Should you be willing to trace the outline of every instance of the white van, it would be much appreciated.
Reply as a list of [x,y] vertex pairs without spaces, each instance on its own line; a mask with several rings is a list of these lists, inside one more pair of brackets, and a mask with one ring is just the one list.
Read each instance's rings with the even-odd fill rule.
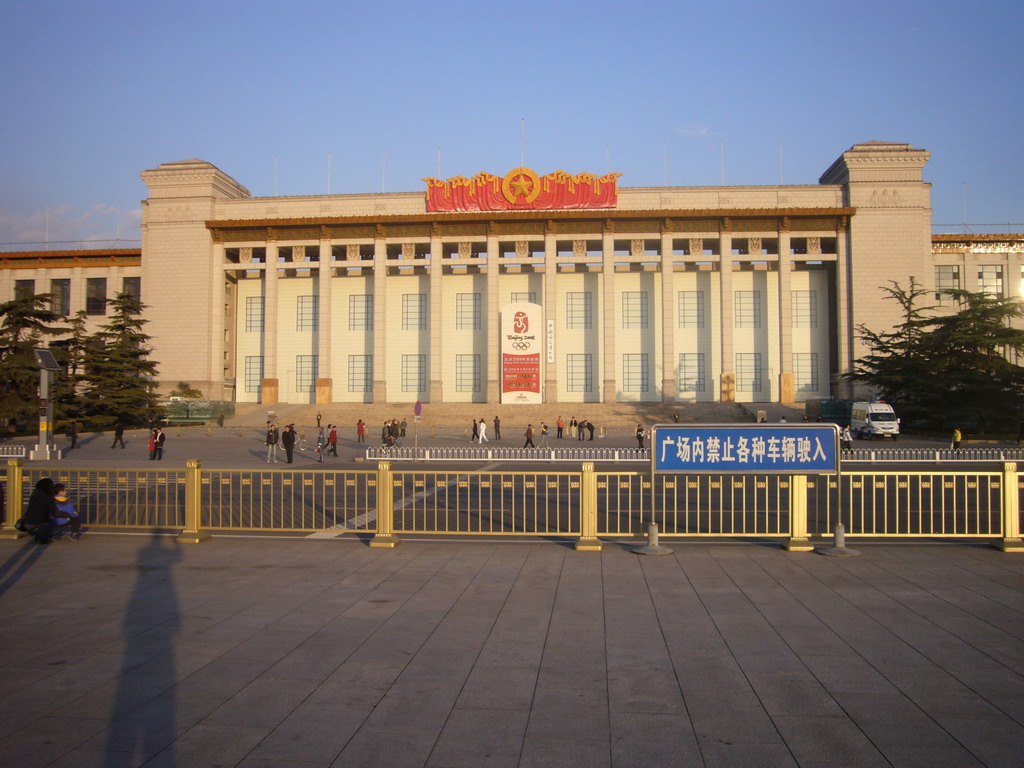
[[883,402],[856,402],[852,405],[850,423],[851,432],[862,439],[891,437],[894,441],[899,439],[900,423],[891,405]]

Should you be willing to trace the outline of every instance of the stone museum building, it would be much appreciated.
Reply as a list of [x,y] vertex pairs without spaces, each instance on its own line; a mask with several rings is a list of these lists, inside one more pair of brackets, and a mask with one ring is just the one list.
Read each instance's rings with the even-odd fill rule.
[[619,174],[538,173],[528,168],[447,179],[424,179],[425,188],[415,192],[255,198],[231,176],[201,159],[167,163],[141,173],[149,194],[143,202],[142,249],[0,253],[0,300],[28,293],[50,293],[54,308],[67,315],[85,309],[93,326],[103,322],[107,299],[122,290],[141,296],[164,391],[185,380],[209,397],[245,403],[562,402],[789,402],[848,394],[842,378],[858,355],[857,325],[883,330],[899,320],[898,308],[880,290],[891,281],[1019,296],[1024,262],[1024,236],[932,236],[929,184],[922,179],[929,153],[908,144],[869,141],[844,151],[813,185],[628,188],[619,186]]

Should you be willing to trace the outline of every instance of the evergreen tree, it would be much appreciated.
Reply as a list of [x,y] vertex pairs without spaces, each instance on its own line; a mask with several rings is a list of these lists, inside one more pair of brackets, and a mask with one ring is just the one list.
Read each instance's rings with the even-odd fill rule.
[[918,307],[919,298],[927,292],[912,279],[908,290],[895,283],[883,290],[902,307],[903,321],[890,332],[876,333],[861,324],[857,333],[870,351],[857,361],[851,379],[868,384],[880,398],[892,403],[901,417],[916,424],[944,427],[958,426],[982,430],[1016,423],[1017,415],[1024,410],[1024,369],[1010,361],[1024,352],[1024,330],[1012,327],[1012,320],[1024,317],[1024,307],[1019,300],[957,290],[942,291],[957,300],[959,309],[953,314],[934,315],[935,307]]
[[109,427],[119,420],[126,424],[145,424],[162,416],[155,391],[157,363],[148,358],[151,349],[148,345],[150,338],[142,329],[146,321],[140,316],[146,305],[125,292],[108,301],[110,321],[88,340],[84,349],[85,390],[83,394],[83,407],[87,420],[96,427]]
[[65,370],[65,374],[57,378],[52,395],[55,402],[55,419],[60,425],[83,420],[81,393],[84,385],[84,366],[86,349],[90,338],[86,330],[86,311],[80,310],[69,321],[69,336],[51,345],[57,360]]
[[60,326],[62,316],[49,309],[49,297],[46,293],[20,297],[0,305],[0,422],[9,427],[21,419],[31,421],[38,417],[38,393],[40,374],[33,350],[45,346],[48,338],[65,333],[66,329]]

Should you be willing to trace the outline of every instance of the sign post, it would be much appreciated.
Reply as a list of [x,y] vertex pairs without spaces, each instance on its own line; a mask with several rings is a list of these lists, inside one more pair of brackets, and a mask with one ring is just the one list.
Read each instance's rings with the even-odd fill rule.
[[33,351],[40,370],[39,399],[39,435],[38,444],[31,457],[37,460],[48,460],[52,458],[60,458],[59,452],[55,449],[53,441],[53,404],[49,394],[53,377],[61,370],[52,353],[46,349],[34,349]]

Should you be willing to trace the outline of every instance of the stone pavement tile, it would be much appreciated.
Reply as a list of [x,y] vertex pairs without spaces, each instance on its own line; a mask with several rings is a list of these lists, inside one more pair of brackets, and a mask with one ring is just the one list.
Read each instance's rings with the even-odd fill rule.
[[431,651],[437,649],[445,650],[449,653],[473,651],[475,655],[482,647],[488,636],[493,625],[493,620],[489,619],[476,620],[458,619],[452,619],[450,613],[436,627],[423,643],[423,651]]
[[523,748],[523,740],[529,715],[526,711],[478,709],[457,709],[452,712],[441,733],[426,765],[447,768],[484,768],[490,766],[516,768]]
[[246,659],[234,658],[229,655],[219,657],[172,687],[175,696],[207,696],[227,700],[263,673],[270,664],[251,658]]
[[881,751],[889,745],[912,746],[950,746],[955,743],[949,734],[908,699],[899,693],[885,694],[838,693],[835,698],[850,718]]
[[160,752],[145,764],[148,768],[178,768],[182,766],[233,766],[240,762],[267,733],[265,729],[248,727],[204,725],[200,724],[188,730],[172,744]]
[[575,737],[570,730],[557,737],[538,738],[528,733],[522,747],[522,753],[518,768],[609,768],[612,764],[608,738],[594,740]]
[[709,657],[678,655],[673,660],[679,685],[688,697],[692,693],[704,691],[712,695],[738,691],[745,694],[751,694],[752,690],[749,681],[735,659],[730,656],[713,656]]
[[838,765],[847,768],[887,768],[890,764],[858,727],[844,716],[776,716],[772,719],[786,744],[801,768],[833,768]]
[[264,629],[255,635],[243,640],[230,651],[230,655],[234,658],[259,660],[264,670],[271,666],[297,647],[309,637],[306,631],[278,630]]
[[881,750],[894,768],[956,768],[985,768],[983,764],[958,744],[953,743],[945,746],[886,746]]
[[152,699],[143,706],[107,720],[104,729],[83,745],[84,749],[96,751],[110,750],[122,753],[155,753],[164,748],[181,734],[199,722],[217,707],[219,702],[208,697],[175,697],[169,693]]
[[284,765],[290,768],[330,768],[331,763],[317,762],[312,762],[302,759],[296,759],[292,756],[284,763],[276,759],[262,759],[249,756],[239,763],[233,768],[283,768]]
[[941,715],[937,717],[938,722],[959,743],[987,766],[1003,766],[1016,768],[1024,762],[1024,727],[1004,716],[992,717],[966,717],[951,715]]
[[265,672],[266,676],[282,679],[301,679],[317,681],[324,681],[340,667],[355,649],[357,645],[327,644],[315,644],[303,643],[290,651]]
[[605,692],[580,689],[538,687],[535,696],[527,730],[527,741],[552,742],[569,737],[583,741],[603,741],[607,747],[609,735],[608,702]]
[[456,709],[530,710],[538,678],[538,669],[534,667],[497,667],[478,664],[474,665],[465,683],[455,705]]
[[[940,672],[932,675],[924,675],[917,673],[898,674],[890,675],[888,679],[896,688],[932,717],[940,715],[956,715],[970,717],[996,717],[1002,715],[994,704],[948,674]],[[1024,686],[1019,691],[1024,694]]]
[[354,661],[350,659],[337,668],[310,696],[310,700],[343,706],[376,705],[405,669],[404,665]]
[[798,765],[786,745],[780,741],[775,743],[743,742],[701,742],[701,752],[706,768],[786,768],[790,766],[794,768]]
[[799,674],[785,672],[775,673],[754,673],[747,675],[750,683],[768,714],[773,717],[785,715],[813,717],[842,715],[842,711],[834,699],[811,674],[805,671]]
[[367,718],[372,707],[327,706],[322,703],[305,702],[268,734],[250,753],[250,759],[275,760],[281,765],[288,765],[296,758],[329,765],[342,751]]
[[306,680],[276,679],[264,676],[257,679],[235,694],[222,705],[201,721],[203,725],[246,726],[273,729],[292,712],[316,687],[316,682]]
[[79,747],[107,725],[104,720],[89,718],[44,717],[0,739],[0,765],[22,768],[33,768],[37,766],[45,766],[59,758],[65,753]]
[[894,686],[889,680],[868,664],[859,656],[849,656],[845,655],[836,657],[811,655],[800,658],[819,682],[831,693],[865,693],[890,694],[894,692]]
[[616,768],[654,768],[660,766],[703,766],[701,754],[688,717],[678,714],[662,714],[613,712],[610,719],[612,765]]
[[548,628],[548,614],[529,614],[518,612],[503,611],[494,624],[481,649],[477,663],[492,666],[539,666],[543,656]]
[[435,734],[439,733],[454,706],[463,682],[448,680],[438,677],[422,677],[412,681],[405,681],[401,678],[391,687],[373,710],[365,725],[369,730],[382,731],[398,728],[404,731]]
[[437,738],[437,733],[423,733],[400,730],[373,730],[364,728],[359,730],[332,764],[332,768],[416,768],[423,768],[426,764]]
[[694,733],[703,750],[705,746],[732,743],[780,744],[782,741],[774,724],[760,706],[739,705],[712,713],[706,711],[697,704],[692,704],[687,701]]
[[677,714],[685,714],[686,710],[681,692],[673,671],[649,670],[624,670],[614,669],[608,671],[608,701],[609,711],[616,713]]

